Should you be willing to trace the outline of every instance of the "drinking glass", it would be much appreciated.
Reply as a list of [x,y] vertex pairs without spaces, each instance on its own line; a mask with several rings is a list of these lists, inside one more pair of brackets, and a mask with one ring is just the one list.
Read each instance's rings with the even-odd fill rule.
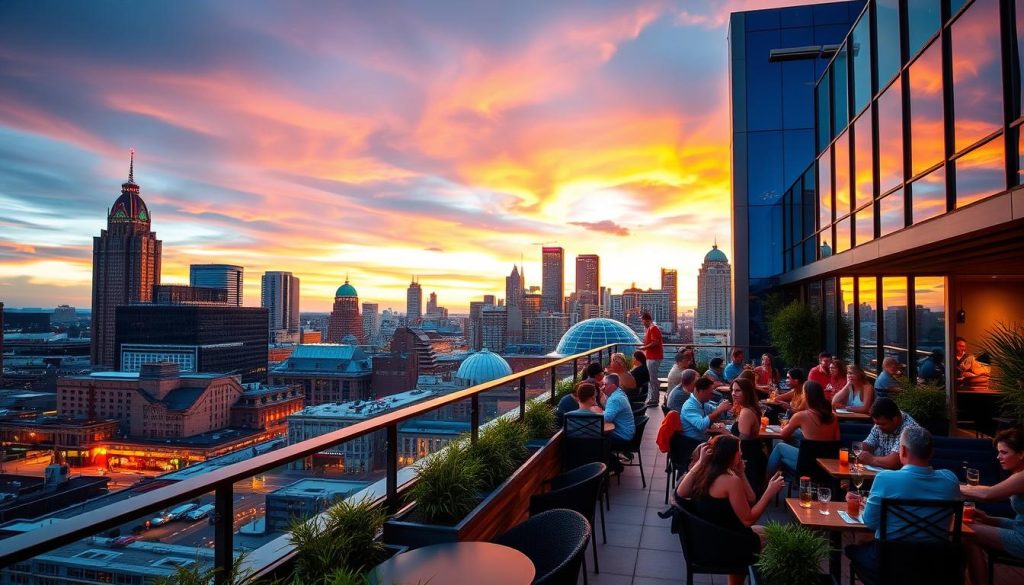
[[859,467],[859,459],[863,451],[863,445],[862,441],[853,441],[851,445],[851,450],[854,457],[854,465]]
[[789,418],[789,413],[786,411],[782,411],[779,416],[780,427],[784,427],[788,424]]
[[819,504],[819,513],[823,515],[829,515],[830,513],[828,505],[831,500],[831,488],[819,486],[817,492],[817,497]]
[[859,468],[852,465],[850,473],[851,477],[851,481],[858,490],[862,488],[865,479]]
[[977,486],[979,482],[980,474],[979,470],[975,468],[966,468],[966,475],[967,483],[972,486]]
[[840,467],[848,467],[849,465],[850,454],[848,449],[843,448],[839,450],[839,463]]
[[860,509],[862,501],[862,496],[856,491],[851,491],[846,495],[847,507],[847,514],[852,518],[859,519],[860,515]]
[[963,522],[969,524],[973,522],[974,518],[975,507],[975,503],[970,501],[966,501],[963,505],[963,514],[962,518]]

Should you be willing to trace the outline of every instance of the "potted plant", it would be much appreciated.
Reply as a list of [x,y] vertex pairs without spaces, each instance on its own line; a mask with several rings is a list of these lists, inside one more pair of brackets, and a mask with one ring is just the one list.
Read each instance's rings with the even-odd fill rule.
[[575,381],[570,377],[557,380],[554,393],[555,393],[554,402],[556,403],[564,396],[571,393],[575,386]]
[[1024,324],[1018,323],[1008,324],[1000,322],[994,325],[982,345],[983,351],[989,355],[993,366],[989,384],[1000,393],[1005,415],[1011,417],[1018,422],[1024,422]]
[[911,380],[898,378],[899,391],[892,394],[892,398],[899,408],[913,417],[917,423],[936,436],[949,436],[949,421],[946,392],[944,388],[930,383],[916,383]]
[[830,550],[828,541],[824,536],[798,524],[782,524],[770,521],[765,527],[765,544],[754,567],[755,582],[770,585],[815,585],[833,582],[829,575],[822,572],[822,565],[827,560]]
[[795,300],[775,311],[768,319],[769,334],[773,345],[777,347],[782,357],[787,364],[794,365],[800,365],[813,363],[818,352],[822,346],[821,321],[819,315],[812,310],[808,305]]
[[539,442],[546,442],[555,432],[557,428],[557,421],[555,408],[545,401],[535,400],[528,403],[525,412],[523,423],[526,427],[531,446],[539,446]]
[[[154,585],[212,585],[221,572],[210,564],[202,562],[197,556],[195,563],[185,566],[177,566],[173,574],[159,577],[154,580]],[[240,585],[251,582],[254,574],[250,569],[241,569],[245,558],[244,553],[235,557],[233,562],[224,581],[224,585]]]
[[314,584],[322,582],[338,568],[354,574],[364,573],[387,558],[389,554],[382,542],[377,539],[386,518],[386,512],[368,499],[356,500],[342,500],[331,506],[323,515],[295,522],[289,529],[289,535],[296,552],[292,573],[293,582]]

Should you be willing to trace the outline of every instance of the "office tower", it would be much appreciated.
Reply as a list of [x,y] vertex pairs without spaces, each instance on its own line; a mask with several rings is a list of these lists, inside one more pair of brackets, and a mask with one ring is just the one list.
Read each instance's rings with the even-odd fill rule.
[[160,284],[160,272],[162,244],[151,230],[151,217],[140,195],[140,186],[134,182],[134,151],[132,151],[128,180],[121,187],[121,193],[108,213],[107,228],[94,238],[93,261],[91,359],[94,365],[103,368],[115,367],[118,352],[115,341],[116,307],[137,303],[145,303],[151,301],[154,285]]
[[492,295],[483,295],[483,301],[485,305],[497,305],[496,299],[497,301],[496,295],[490,294]]
[[541,333],[539,327],[537,320],[541,312],[542,301],[542,297],[541,293],[531,292],[524,294],[520,308],[522,319],[522,335],[523,343],[539,343]]
[[661,268],[661,289],[667,293],[669,304],[669,312],[667,322],[658,322],[664,333],[675,333],[678,329],[678,312],[677,308],[678,296],[678,274],[676,269]]
[[223,305],[167,305],[138,304],[116,308],[116,324],[117,368],[124,371],[139,371],[144,363],[175,362],[182,372],[192,372],[240,375],[245,383],[265,380],[268,360],[268,312],[264,308]]
[[423,311],[423,300],[422,289],[419,283],[414,279],[410,284],[407,290],[406,323],[410,326],[418,325],[422,321]]
[[482,349],[487,349],[496,353],[501,353],[506,350],[507,330],[507,311],[505,306],[486,305],[482,307],[480,321]]
[[205,305],[212,304],[227,305],[227,289],[219,288],[201,287],[186,285],[159,284],[154,286],[152,302],[158,304]]
[[379,341],[381,322],[379,311],[379,304],[364,302],[362,305],[362,327],[365,344],[375,344]]
[[667,329],[667,325],[661,325],[668,322],[670,317],[670,302],[669,295],[666,291],[653,289],[641,290],[635,286],[625,290],[621,296],[621,302],[624,315],[624,322],[636,331],[642,333],[644,328],[641,322],[643,312],[649,312],[654,320],[663,331]]
[[271,340],[277,342],[289,342],[294,343],[299,341],[300,325],[300,279],[293,276],[291,272],[269,271],[263,275],[261,283],[261,306],[268,310],[268,325]]
[[429,295],[426,307],[426,314],[430,315],[439,312],[437,311],[438,305],[437,300],[437,296],[436,292],[431,292]]
[[[357,290],[346,279],[345,283],[337,289],[332,312],[329,320],[327,341],[331,343],[344,343],[355,344],[364,343],[362,327],[362,319],[359,313],[359,303]],[[353,338],[355,339],[355,343],[351,343]]]
[[[735,344],[770,345],[765,325],[764,304],[768,291],[783,270],[782,226],[792,226],[792,220],[785,221],[775,205],[815,158],[815,84],[824,71],[837,45],[841,44],[866,2],[852,1],[735,13],[730,16],[729,34],[732,148],[732,254],[735,267],[733,292]],[[812,221],[815,216],[814,176],[806,181],[810,191],[801,209]],[[895,32],[878,31],[883,43],[899,37],[899,14]],[[845,104],[848,84],[846,75],[837,79],[844,98],[837,103]],[[873,52],[868,41],[858,60]],[[806,251],[814,255],[818,243],[808,242]],[[931,14],[938,20],[938,3]],[[937,22],[928,32],[940,30]],[[871,177],[871,171],[858,175]],[[847,67],[844,53],[842,68]],[[822,239],[834,242],[830,235]]]
[[51,320],[52,323],[57,324],[73,323],[77,321],[77,316],[75,307],[63,304],[56,307],[53,313]]
[[582,305],[596,305],[600,304],[600,281],[599,256],[595,254],[588,254],[584,255],[577,255],[576,260],[576,300]]
[[243,282],[244,268],[241,266],[221,264],[192,264],[190,268],[190,286],[196,286],[218,288],[223,288],[227,290],[228,304],[235,306],[243,306]]
[[524,286],[524,281],[517,267],[514,265],[512,272],[505,278],[506,284],[505,304],[508,306],[518,306],[521,302],[522,298],[525,293]]
[[564,249],[560,247],[542,247],[542,310],[555,313],[561,313],[563,309],[564,293]]
[[[694,339],[696,345],[726,346],[730,344],[730,331],[731,267],[725,254],[715,246],[706,254],[698,275],[698,302],[695,316]],[[727,350],[724,346],[714,348],[697,348],[697,361],[705,362],[716,356],[725,358]]]

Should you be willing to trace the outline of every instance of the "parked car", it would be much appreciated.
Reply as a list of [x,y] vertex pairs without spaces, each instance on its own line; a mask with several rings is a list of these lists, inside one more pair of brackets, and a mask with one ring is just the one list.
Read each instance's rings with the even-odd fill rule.
[[172,521],[184,519],[187,514],[197,508],[199,504],[192,503],[188,504],[184,504],[174,508],[167,513],[170,521]]
[[206,504],[192,510],[186,514],[186,518],[190,521],[197,521],[210,515],[216,507],[212,504]]

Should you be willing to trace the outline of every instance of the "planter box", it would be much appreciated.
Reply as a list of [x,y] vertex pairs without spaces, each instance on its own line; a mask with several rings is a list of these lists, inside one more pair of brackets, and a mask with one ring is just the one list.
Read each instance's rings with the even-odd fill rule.
[[[749,568],[749,580],[752,585],[784,585],[786,583],[778,584],[767,581],[759,572],[756,565],[751,565]],[[838,585],[837,581],[830,574],[821,574],[818,578],[819,585]]]
[[412,549],[439,543],[462,541],[488,541],[529,517],[529,497],[540,492],[543,482],[561,473],[561,455],[560,451],[562,432],[560,431],[532,454],[507,480],[500,484],[475,507],[465,518],[455,525],[430,524],[408,520],[415,507],[415,502],[406,505],[392,518],[386,521],[383,528],[383,540],[387,543],[407,546]]

